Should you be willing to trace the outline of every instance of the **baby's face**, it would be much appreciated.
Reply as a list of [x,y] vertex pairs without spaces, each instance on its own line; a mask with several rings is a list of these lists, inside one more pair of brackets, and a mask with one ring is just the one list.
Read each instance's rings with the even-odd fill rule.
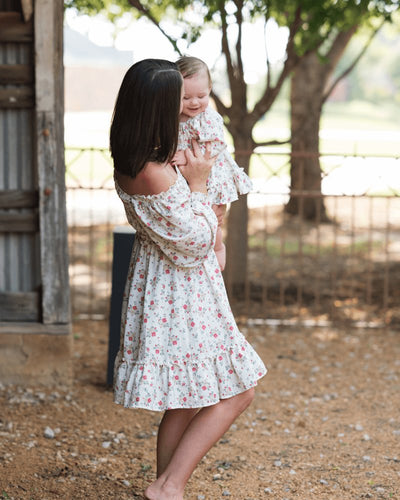
[[181,114],[189,118],[193,117],[204,111],[207,107],[209,103],[210,86],[208,76],[206,72],[200,72],[188,78],[184,78],[184,85],[183,108]]

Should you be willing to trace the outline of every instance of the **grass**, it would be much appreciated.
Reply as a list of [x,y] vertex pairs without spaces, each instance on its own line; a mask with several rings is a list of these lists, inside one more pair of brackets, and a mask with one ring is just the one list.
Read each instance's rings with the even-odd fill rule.
[[372,242],[368,240],[349,241],[349,244],[337,244],[333,246],[331,241],[326,242],[326,245],[319,242],[315,244],[297,240],[287,240],[282,243],[278,237],[274,236],[263,237],[258,235],[249,235],[249,246],[251,250],[255,250],[260,249],[265,250],[267,255],[271,257],[292,256],[297,258],[300,252],[305,256],[315,257],[317,255],[325,256],[334,255],[346,256],[347,255],[368,256],[371,252],[384,249],[384,241],[380,242],[376,241]]
[[[324,107],[323,114],[321,119],[320,146],[321,153],[340,153],[364,155],[391,155],[400,156],[399,140],[400,130],[398,116],[400,111],[399,106],[385,105],[376,105],[361,101],[352,101],[344,103],[338,103],[328,102]],[[289,138],[290,123],[288,103],[278,101],[254,130],[254,136],[257,141],[280,140],[285,140]],[[269,148],[272,152],[275,148]]]
[[[367,102],[354,101],[346,103],[335,103],[329,102],[325,105],[321,121],[320,150],[321,154],[345,154],[387,156],[400,156],[400,128],[398,120],[399,106],[387,105],[374,105]],[[85,185],[94,179],[96,183],[112,176],[112,162],[108,152],[89,151],[81,153],[68,149],[70,147],[77,147],[77,137],[81,147],[101,147],[108,148],[107,139],[109,122],[107,113],[99,114],[82,113],[82,135],[76,131],[79,121],[78,117],[66,121],[66,147],[67,181]],[[285,140],[289,138],[290,127],[288,101],[278,100],[264,118],[254,129],[254,137],[256,141]],[[290,144],[284,146],[267,148],[269,155],[262,158],[254,155],[251,161],[250,172],[251,177],[269,178],[273,175],[280,177],[289,175],[289,157],[281,153],[290,150]],[[74,136],[68,133],[68,126],[73,127]],[[92,137],[94,142],[90,143]]]

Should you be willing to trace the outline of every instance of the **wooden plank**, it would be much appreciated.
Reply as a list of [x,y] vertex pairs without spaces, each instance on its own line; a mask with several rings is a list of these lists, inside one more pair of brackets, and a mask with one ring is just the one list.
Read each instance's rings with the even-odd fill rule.
[[0,109],[30,108],[34,107],[34,90],[30,87],[16,87],[14,88],[0,89]]
[[38,321],[40,315],[39,296],[39,292],[21,292],[17,293],[7,292],[0,292],[0,302],[1,306],[0,311],[0,321],[18,321],[22,322],[27,321]]
[[47,325],[42,323],[34,322],[0,322],[0,334],[31,335],[67,335],[71,333],[71,324],[57,324]]
[[37,213],[20,213],[4,212],[0,212],[0,232],[5,233],[35,232],[37,232],[39,228],[39,219]]
[[34,66],[27,64],[0,64],[0,85],[19,84],[29,84],[34,82]]
[[32,20],[25,23],[22,18],[20,12],[0,12],[0,42],[8,43],[12,42],[23,43],[31,43],[33,40],[33,24]]
[[38,191],[10,190],[0,190],[0,209],[23,208],[33,208],[38,206]]
[[35,38],[36,70],[35,74],[36,106],[36,142],[35,146],[39,185],[40,240],[42,297],[42,320],[45,324],[70,323],[69,285],[68,272],[68,248],[66,214],[65,171],[64,155],[63,104],[64,87],[63,72],[63,2],[50,0],[36,0],[34,20],[35,26]]

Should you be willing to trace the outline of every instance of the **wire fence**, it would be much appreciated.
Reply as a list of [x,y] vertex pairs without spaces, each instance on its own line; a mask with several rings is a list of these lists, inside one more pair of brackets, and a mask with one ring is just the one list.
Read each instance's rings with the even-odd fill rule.
[[[246,280],[243,287],[233,290],[229,287],[230,277],[225,275],[233,311],[239,320],[275,324],[350,325],[399,327],[400,321],[400,157],[386,156],[358,156],[346,154],[325,154],[320,156],[322,175],[322,194],[306,190],[290,191],[290,154],[284,151],[260,152],[252,154],[251,171],[255,190],[248,196],[248,248]],[[91,148],[68,148],[66,152],[71,294],[73,317],[107,319],[109,312],[113,235],[115,227],[126,224],[123,207],[114,190],[111,159],[107,150]],[[288,215],[284,210],[290,196],[298,198],[299,202],[309,197],[322,196],[327,218],[323,220],[317,215],[312,222]]]

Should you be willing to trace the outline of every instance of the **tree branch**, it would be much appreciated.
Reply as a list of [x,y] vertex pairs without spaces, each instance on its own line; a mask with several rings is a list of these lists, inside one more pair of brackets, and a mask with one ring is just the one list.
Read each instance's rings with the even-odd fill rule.
[[221,17],[222,39],[221,37],[222,52],[224,53],[227,65],[227,69],[228,77],[231,90],[234,86],[234,68],[230,52],[229,47],[227,32],[227,26],[226,15],[224,3],[223,1],[219,3],[219,9]]
[[254,143],[255,148],[258,147],[270,146],[275,145],[281,145],[290,144],[290,139],[283,141],[274,140],[262,142],[261,143],[257,142]]
[[264,24],[264,30],[265,50],[266,56],[267,76],[266,89],[268,92],[271,86],[271,63],[269,57],[269,53],[267,43],[266,41],[267,37],[267,21],[265,21]]
[[159,21],[151,14],[150,10],[143,6],[140,0],[128,0],[131,5],[154,24],[173,46],[175,51],[181,56],[182,54],[177,44],[177,40],[169,35],[164,31],[160,25]]
[[241,52],[242,46],[242,33],[243,15],[242,11],[243,7],[243,0],[235,0],[235,4],[237,8],[236,17],[235,15],[238,28],[238,35],[236,45],[236,54],[238,71],[238,75],[240,75],[243,77],[244,72]]
[[226,107],[221,100],[218,95],[213,92],[215,91],[211,91],[211,96],[215,103],[218,111],[221,115],[228,115],[229,108]]
[[[377,28],[373,30],[369,38],[360,52],[355,58],[351,64],[335,79],[324,94],[323,97],[322,104],[326,101],[333,91],[337,84],[351,72],[368,49],[374,38],[378,32],[382,27],[385,21],[385,18]],[[351,37],[359,26],[355,26],[348,32],[353,31]]]
[[301,26],[301,7],[298,7],[296,11],[294,19],[289,29],[289,35],[286,50],[287,55],[284,66],[274,87],[271,87],[267,85],[263,94],[259,100],[255,105],[251,113],[252,120],[255,123],[266,113],[271,106],[279,92],[286,78],[300,60],[299,56],[296,54],[294,44],[294,38]]

